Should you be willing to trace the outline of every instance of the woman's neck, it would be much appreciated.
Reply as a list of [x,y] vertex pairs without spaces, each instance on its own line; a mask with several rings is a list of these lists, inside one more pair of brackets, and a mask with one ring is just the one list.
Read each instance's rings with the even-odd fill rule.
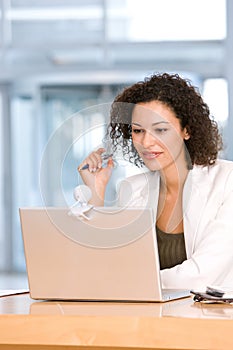
[[178,163],[174,163],[160,171],[161,179],[161,190],[166,190],[167,194],[168,193],[180,192],[183,189],[189,170],[188,170],[186,162],[181,162],[181,164]]

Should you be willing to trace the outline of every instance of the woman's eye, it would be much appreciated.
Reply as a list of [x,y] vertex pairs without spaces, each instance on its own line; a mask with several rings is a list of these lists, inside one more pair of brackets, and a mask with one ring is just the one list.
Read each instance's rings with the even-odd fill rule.
[[142,133],[144,131],[141,129],[133,129],[132,132],[136,134]]
[[155,132],[160,134],[164,133],[169,129],[165,128],[157,128],[156,127]]

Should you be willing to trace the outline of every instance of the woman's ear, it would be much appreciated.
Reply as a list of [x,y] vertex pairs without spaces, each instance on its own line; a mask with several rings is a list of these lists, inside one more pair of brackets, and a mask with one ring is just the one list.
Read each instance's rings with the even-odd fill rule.
[[183,131],[184,133],[184,140],[186,140],[190,139],[190,134],[187,127],[185,127]]

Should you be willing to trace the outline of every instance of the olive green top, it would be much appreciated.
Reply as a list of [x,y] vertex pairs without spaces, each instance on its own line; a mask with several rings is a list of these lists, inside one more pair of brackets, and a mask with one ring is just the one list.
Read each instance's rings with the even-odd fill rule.
[[168,233],[161,231],[157,226],[156,228],[157,238],[159,255],[160,263],[160,270],[173,267],[178,264],[181,264],[183,261],[187,259],[186,254],[184,237],[184,233],[180,233],[174,234]]

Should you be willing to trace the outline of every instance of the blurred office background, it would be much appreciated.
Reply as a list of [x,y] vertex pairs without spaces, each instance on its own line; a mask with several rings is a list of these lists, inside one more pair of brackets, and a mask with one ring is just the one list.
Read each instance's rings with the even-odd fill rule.
[[[111,103],[115,95],[125,86],[135,82],[155,72],[164,72],[179,73],[190,80],[199,88],[213,115],[221,127],[225,142],[223,157],[233,160],[233,104],[231,96],[233,89],[233,1],[228,0],[41,0],[0,0],[0,6],[0,209],[0,272],[18,274],[25,273],[25,264],[18,209],[25,206],[39,206],[43,204],[41,197],[39,181],[42,154],[59,128],[76,113],[78,117],[74,118],[72,136],[68,127],[66,136],[74,143],[64,159],[64,153],[62,141],[58,139],[52,146],[44,164],[47,172],[46,189],[50,204],[55,205],[59,204],[59,180],[63,189],[67,202],[71,201],[72,191],[79,181],[76,168],[80,161],[93,147],[97,146],[103,137],[106,115],[94,106]],[[58,173],[55,163],[63,161],[62,173]],[[77,133],[88,131],[75,145]],[[127,166],[119,170],[121,177],[127,173]]]

